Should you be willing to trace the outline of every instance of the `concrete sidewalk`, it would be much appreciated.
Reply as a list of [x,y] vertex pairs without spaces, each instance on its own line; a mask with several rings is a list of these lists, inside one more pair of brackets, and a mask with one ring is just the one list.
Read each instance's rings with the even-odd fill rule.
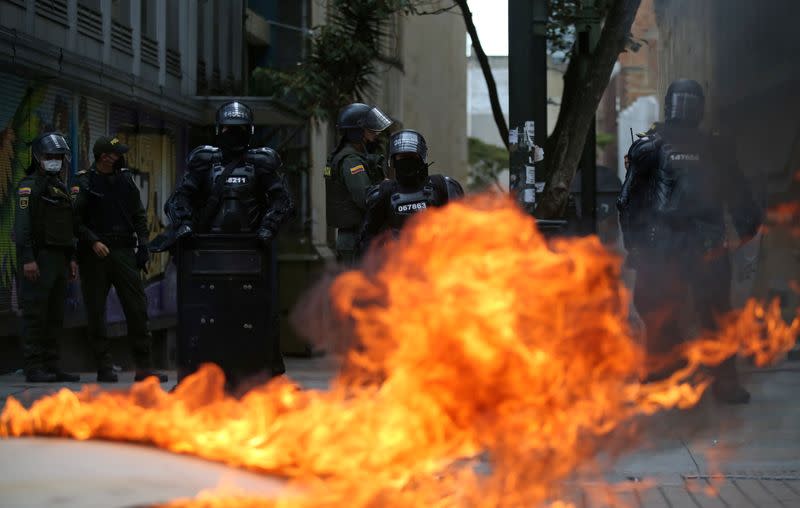
[[743,378],[752,395],[750,404],[742,406],[722,405],[707,396],[695,407],[687,411],[674,410],[638,421],[644,431],[640,450],[621,457],[605,475],[604,479],[612,483],[612,488],[605,483],[588,481],[572,487],[570,497],[579,508],[591,508],[615,506],[654,508],[723,508],[800,507],[800,363],[785,363],[770,369],[746,369]]
[[[603,481],[582,480],[567,487],[568,495],[579,508],[593,508],[611,506],[673,508],[800,507],[800,363],[785,363],[775,368],[745,371],[744,379],[753,396],[751,404],[743,406],[728,406],[718,404],[706,396],[698,406],[688,411],[673,411],[638,421],[645,430],[641,445],[636,452],[624,455],[605,472]],[[325,389],[334,373],[334,365],[324,358],[287,360],[287,375],[307,388]],[[11,394],[26,404],[63,386],[78,390],[80,384],[52,385],[27,384],[21,374],[0,375],[0,395],[3,401]],[[110,388],[122,388],[132,384],[132,372],[121,374],[121,383],[106,386]],[[175,373],[171,372],[167,389],[175,384]],[[94,374],[85,374],[86,382],[94,382]],[[716,495],[710,492],[712,486],[717,490]]]

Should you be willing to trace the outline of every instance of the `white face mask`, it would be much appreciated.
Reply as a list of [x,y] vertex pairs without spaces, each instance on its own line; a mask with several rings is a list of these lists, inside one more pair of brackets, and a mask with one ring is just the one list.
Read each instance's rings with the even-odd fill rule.
[[62,165],[62,160],[46,160],[42,163],[44,170],[48,173],[56,173],[60,172]]

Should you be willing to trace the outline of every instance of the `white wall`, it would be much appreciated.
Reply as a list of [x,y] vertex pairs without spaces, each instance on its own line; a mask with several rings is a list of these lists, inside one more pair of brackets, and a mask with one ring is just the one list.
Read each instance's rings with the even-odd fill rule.
[[429,160],[437,162],[431,172],[447,174],[465,182],[468,173],[467,160],[467,60],[465,50],[466,32],[463,20],[460,16],[441,14],[437,15],[404,17],[401,46],[401,51],[404,68],[400,93],[402,102],[399,118],[405,127],[420,131],[427,140],[429,148]]
[[624,156],[627,154],[631,144],[631,127],[633,130],[635,140],[636,134],[646,132],[651,126],[655,122],[659,120],[660,108],[660,104],[658,100],[655,96],[646,96],[639,98],[627,108],[619,113],[618,118],[617,139],[619,140],[618,144],[618,160],[617,173],[620,179],[624,181],[626,173],[624,165]]

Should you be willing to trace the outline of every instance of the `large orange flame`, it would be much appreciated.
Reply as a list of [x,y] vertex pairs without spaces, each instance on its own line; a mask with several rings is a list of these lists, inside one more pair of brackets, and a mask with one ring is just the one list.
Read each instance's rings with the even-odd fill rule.
[[305,391],[283,378],[252,390],[239,400],[224,395],[221,370],[207,365],[168,395],[153,381],[140,383],[127,392],[104,392],[90,386],[75,394],[67,389],[38,401],[28,410],[10,397],[0,420],[0,436],[49,435],[142,442],[262,472],[287,476],[297,491],[274,501],[214,496],[176,502],[175,506],[531,506],[559,498],[562,481],[597,454],[602,438],[636,415],[695,404],[707,384],[693,376],[701,364],[714,364],[737,352],[751,354],[761,363],[792,347],[800,322],[783,323],[777,302],[766,308],[751,301],[744,310],[727,318],[721,332],[686,346],[687,367],[667,380],[647,385],[638,384],[643,354],[628,325],[629,294],[620,281],[620,259],[606,251],[596,238],[546,241],[535,229],[534,222],[506,198],[480,197],[419,215],[407,225],[398,241],[383,253],[372,253],[364,270],[344,272],[323,288],[329,310],[314,309],[316,330],[349,334],[356,339],[346,357],[347,368],[328,391]]

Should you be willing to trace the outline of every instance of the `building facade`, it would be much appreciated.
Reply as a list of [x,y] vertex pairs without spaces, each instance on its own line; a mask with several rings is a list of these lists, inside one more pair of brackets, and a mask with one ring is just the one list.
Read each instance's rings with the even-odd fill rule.
[[[92,163],[91,147],[98,136],[112,133],[132,148],[128,157],[146,207],[152,237],[164,229],[163,205],[184,169],[186,153],[195,146],[213,142],[214,110],[225,101],[238,96],[254,108],[256,125],[255,144],[275,147],[284,159],[286,176],[296,200],[297,215],[280,236],[281,314],[287,314],[303,288],[312,282],[316,267],[328,258],[323,171],[327,155],[335,140],[328,125],[307,121],[270,97],[255,97],[251,75],[256,68],[290,69],[303,61],[310,47],[311,27],[326,23],[327,3],[308,0],[4,0],[0,2],[0,260],[0,336],[16,334],[15,249],[11,235],[14,219],[13,189],[31,159],[27,143],[44,130],[55,129],[65,134],[73,148],[72,174]],[[467,175],[466,126],[466,34],[460,16],[396,16],[373,95],[364,99],[384,108],[403,127],[418,129],[427,137],[436,170],[461,178]],[[170,326],[174,312],[174,272],[166,255],[155,257],[147,288],[151,316],[157,326]],[[67,321],[72,327],[82,324],[83,316],[79,287],[74,283],[69,289]],[[110,322],[122,321],[122,312],[112,292],[108,312]]]
[[[152,238],[164,229],[163,205],[184,168],[186,154],[196,144],[211,142],[214,111],[224,101],[245,91],[250,70],[247,53],[276,47],[262,16],[248,7],[244,0],[3,0],[0,7],[0,210],[0,336],[15,334],[14,312],[16,308],[15,279],[16,252],[11,234],[14,221],[13,189],[30,162],[29,142],[46,129],[62,131],[73,149],[71,175],[91,165],[93,143],[100,135],[115,134],[130,147],[128,161],[141,192]],[[155,256],[149,272],[148,293],[151,317],[174,314],[174,281],[169,282],[167,254]],[[275,109],[269,99],[253,99],[261,142],[280,143],[300,120]],[[74,325],[82,322],[82,305],[77,283],[69,289],[67,322]],[[109,302],[109,322],[122,320],[121,310],[113,292]],[[292,131],[299,138],[304,132]]]
[[[430,171],[446,174],[465,182],[468,173],[467,152],[467,81],[466,30],[461,16],[444,14],[423,16],[396,14],[387,30],[391,34],[376,77],[374,91],[363,100],[377,105],[397,122],[393,128],[408,128],[417,130],[425,137],[429,147],[428,160],[437,162]],[[316,250],[325,256],[329,256],[328,244],[332,237],[325,218],[325,187],[323,173],[327,156],[337,140],[332,128],[325,122],[312,123],[309,149],[310,167],[311,238]],[[312,27],[325,23],[327,16],[325,4],[312,1],[311,18]],[[436,3],[431,3],[430,11],[435,9]]]

